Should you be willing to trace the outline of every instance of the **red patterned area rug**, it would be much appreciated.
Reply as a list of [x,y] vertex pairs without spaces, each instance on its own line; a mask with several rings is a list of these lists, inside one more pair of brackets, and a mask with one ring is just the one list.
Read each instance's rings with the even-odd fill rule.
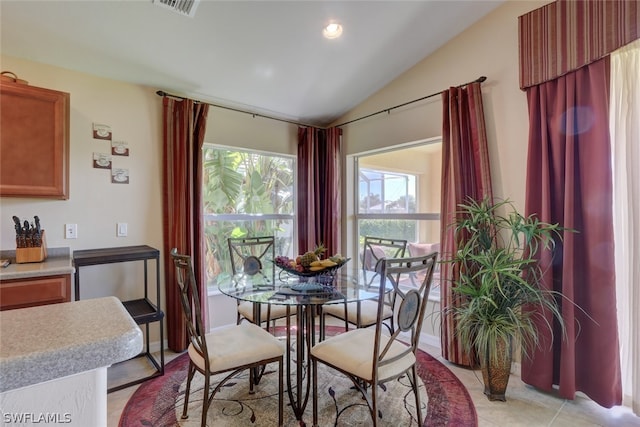
[[[202,375],[195,373],[189,403],[188,419],[181,420],[189,356],[185,353],[166,365],[164,376],[155,378],[141,385],[132,396],[122,411],[119,427],[150,426],[156,427],[173,426],[188,427],[200,425],[202,402]],[[477,416],[475,408],[466,388],[448,368],[424,351],[418,351],[418,371],[422,384],[420,384],[423,426],[477,426]],[[213,427],[234,426],[277,426],[277,364],[268,365],[263,377],[254,394],[248,394],[248,373],[242,373],[236,378],[228,382],[216,396],[208,411],[208,425]],[[358,426],[371,424],[367,405],[348,379],[334,371],[319,364],[319,426]],[[379,408],[382,414],[378,424],[384,426],[418,426],[415,417],[415,401],[406,376],[389,383],[379,389]],[[292,410],[287,406],[288,398],[285,390],[284,426],[311,426],[312,404],[310,395],[303,422],[296,421]],[[338,329],[327,332],[339,333]]]

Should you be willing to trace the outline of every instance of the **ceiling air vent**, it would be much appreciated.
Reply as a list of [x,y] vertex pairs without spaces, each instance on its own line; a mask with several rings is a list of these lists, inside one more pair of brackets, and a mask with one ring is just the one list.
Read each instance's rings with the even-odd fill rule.
[[195,15],[195,12],[200,1],[201,0],[152,0],[154,4],[160,7],[171,10],[182,15],[192,17]]

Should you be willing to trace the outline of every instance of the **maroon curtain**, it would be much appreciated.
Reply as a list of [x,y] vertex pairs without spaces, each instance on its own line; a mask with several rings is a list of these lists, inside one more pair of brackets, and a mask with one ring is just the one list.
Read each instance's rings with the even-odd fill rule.
[[635,40],[640,38],[640,2],[636,0],[557,0],[518,17],[519,36],[520,87],[524,89],[556,78],[605,57],[617,49]]
[[[480,83],[473,83],[464,88],[452,88],[442,93],[443,109],[442,175],[441,184],[441,259],[445,260],[450,259],[457,249],[454,236],[454,229],[452,225],[456,222],[458,207],[468,196],[480,201],[485,196],[493,199],[481,88]],[[441,345],[443,356],[448,360],[459,365],[470,366],[474,365],[474,357],[465,353],[456,335],[456,327],[454,317],[448,313],[448,309],[459,304],[458,297],[454,295],[451,289],[452,283],[458,276],[451,263],[444,263],[441,268],[441,305],[442,309],[441,324]]]
[[[530,126],[526,189],[526,214],[538,214],[540,220],[575,229],[577,233],[565,233],[563,243],[557,246],[554,255],[545,250],[540,259],[543,272],[543,286],[561,293],[576,305],[561,300],[562,315],[567,327],[567,338],[563,339],[559,330],[551,337],[541,319],[539,329],[543,334],[541,345],[530,358],[522,361],[522,378],[524,382],[544,390],[551,390],[553,385],[558,385],[560,397],[573,399],[576,391],[581,391],[605,408],[621,404],[621,385],[616,313],[612,204],[612,182],[608,114],[609,65],[607,57],[559,78],[527,89]],[[554,320],[546,313],[540,313],[548,323]]]
[[192,256],[196,279],[200,288],[203,315],[206,319],[207,298],[206,283],[204,272],[204,233],[202,209],[202,158],[201,154],[209,105],[195,102],[189,99],[181,100],[163,97],[163,219],[166,308],[168,347],[177,352],[185,350],[188,345],[188,337],[175,277],[175,269],[169,253],[172,248],[177,248],[178,252]]
[[341,128],[320,129],[309,127],[298,127],[298,249],[300,253],[314,249],[316,245],[323,243],[327,250],[326,254],[335,254],[340,252],[341,242],[341,148]]

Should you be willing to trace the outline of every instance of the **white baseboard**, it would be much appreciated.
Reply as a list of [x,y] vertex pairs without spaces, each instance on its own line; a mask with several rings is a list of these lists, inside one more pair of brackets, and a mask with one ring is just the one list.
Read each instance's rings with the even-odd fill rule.
[[512,362],[511,370],[511,374],[515,375],[519,377],[520,377],[521,369],[521,363],[519,362]]
[[440,337],[428,334],[422,333],[421,332],[420,338],[420,342],[435,348],[439,349],[441,348],[441,344]]
[[[420,333],[420,343],[437,349],[440,350],[440,337],[424,333]],[[400,336],[404,339],[409,339],[409,334],[407,333],[401,333]]]

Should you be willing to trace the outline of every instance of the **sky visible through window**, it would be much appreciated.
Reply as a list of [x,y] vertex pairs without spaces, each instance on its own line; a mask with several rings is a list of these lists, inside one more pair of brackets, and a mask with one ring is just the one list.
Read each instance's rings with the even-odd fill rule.
[[414,175],[408,174],[393,173],[368,169],[361,169],[359,186],[360,192],[360,211],[369,213],[395,211],[400,211],[409,212],[408,201],[415,201],[416,193],[416,180]]

